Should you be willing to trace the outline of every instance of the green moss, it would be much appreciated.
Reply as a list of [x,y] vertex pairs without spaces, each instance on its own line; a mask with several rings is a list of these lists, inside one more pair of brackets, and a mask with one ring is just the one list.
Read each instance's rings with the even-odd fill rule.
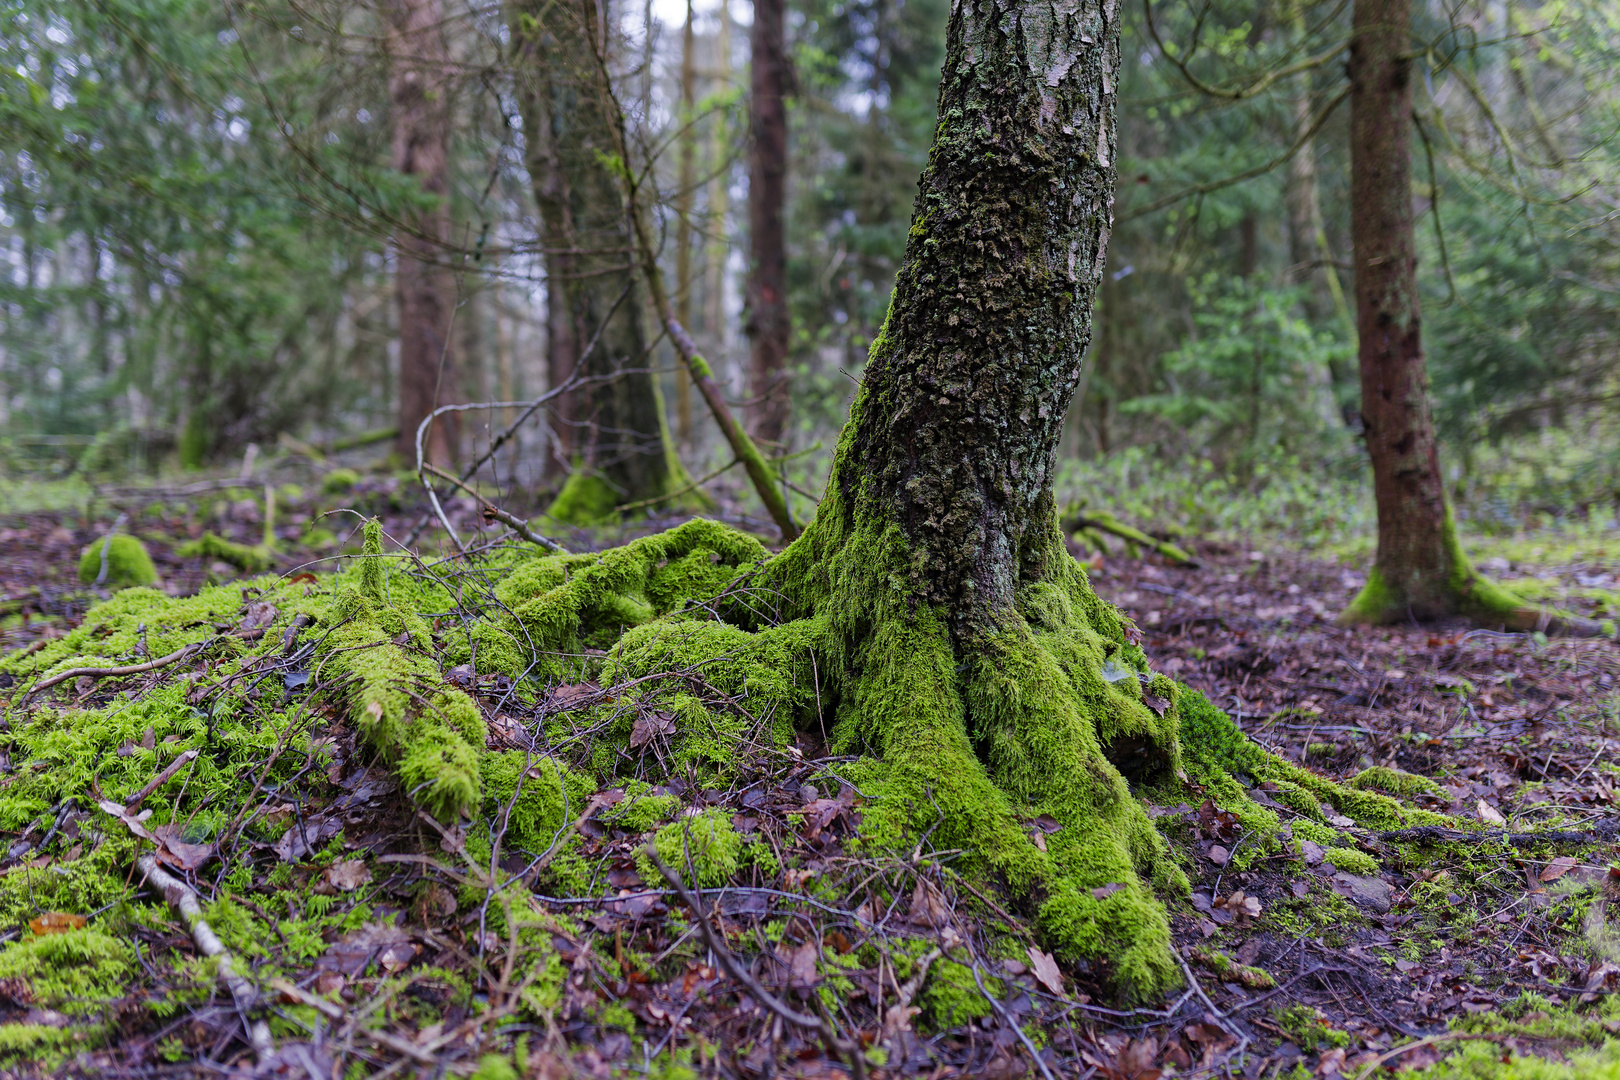
[[156,568],[141,542],[136,537],[126,534],[116,534],[111,537],[110,546],[105,536],[83,549],[78,570],[79,580],[86,584],[94,584],[101,573],[103,550],[107,551],[107,574],[104,584],[116,588],[131,586],[152,586],[159,580]]
[[355,470],[347,468],[338,468],[329,472],[322,478],[321,487],[322,492],[329,495],[339,495],[346,494],[360,482],[361,477]]
[[1348,781],[1348,786],[1359,789],[1380,791],[1393,795],[1408,797],[1423,795],[1443,796],[1444,792],[1438,784],[1428,778],[1382,766],[1375,766],[1363,770]]
[[494,823],[506,822],[508,842],[538,854],[548,850],[561,830],[584,809],[595,786],[591,778],[575,773],[555,759],[521,751],[505,751],[485,754],[480,764],[486,815]]
[[625,500],[599,473],[581,466],[576,466],[556,498],[546,512],[547,516],[566,524],[581,526],[597,525],[615,518],[617,507]]
[[[710,809],[694,815],[682,817],[658,830],[652,841],[660,859],[690,884],[694,881],[699,887],[716,887],[724,884],[740,869],[743,840],[732,826],[729,813],[720,809]],[[662,880],[649,860],[642,856],[642,875],[650,880]]]
[[1302,1004],[1274,1010],[1273,1014],[1278,1024],[1301,1050],[1311,1053],[1326,1049],[1347,1047],[1350,1043],[1349,1033],[1332,1026],[1321,1012],[1309,1005]]
[[510,1056],[501,1054],[486,1054],[480,1057],[477,1068],[472,1075],[473,1080],[519,1080],[520,1075]]
[[1346,847],[1331,847],[1324,850],[1324,861],[1331,863],[1338,869],[1359,876],[1376,876],[1380,869],[1378,861],[1366,853]]
[[1224,953],[1214,949],[1198,948],[1193,950],[1192,959],[1217,975],[1222,981],[1235,982],[1250,989],[1262,990],[1273,988],[1276,984],[1275,978],[1262,968],[1239,964]]
[[[979,990],[971,967],[947,959],[941,959],[933,962],[918,1000],[924,1022],[933,1030],[940,1031],[957,1027],[990,1015],[993,1010],[991,1004]],[[1000,995],[1005,992],[1001,980],[981,975],[988,993]]]
[[274,556],[263,546],[248,546],[229,541],[209,531],[196,540],[180,545],[176,550],[176,554],[182,557],[222,561],[245,573],[261,573],[274,565]]
[[1573,1076],[1587,1080],[1620,1080],[1620,1042],[1609,1041],[1597,1049],[1572,1052],[1559,1059],[1523,1055],[1505,1050],[1495,1040],[1467,1041],[1455,1052],[1414,1076],[1426,1080],[1567,1080]]
[[680,799],[673,795],[652,795],[652,787],[644,782],[633,781],[626,785],[625,799],[602,813],[601,820],[618,828],[634,832],[643,832],[655,825],[668,819],[680,805]]

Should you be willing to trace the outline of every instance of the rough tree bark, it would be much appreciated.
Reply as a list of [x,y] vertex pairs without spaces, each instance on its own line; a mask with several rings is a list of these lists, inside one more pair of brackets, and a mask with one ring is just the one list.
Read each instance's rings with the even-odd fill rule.
[[[1177,688],[1150,670],[1125,621],[1094,593],[1058,530],[1052,483],[1062,425],[1077,383],[1107,246],[1114,193],[1114,113],[1120,18],[1117,0],[1084,0],[1059,7],[1029,0],[962,0],[951,13],[935,143],[920,183],[907,250],[884,329],[875,342],[817,516],[802,538],[760,572],[831,664],[837,702],[832,735],[835,753],[866,751],[884,760],[897,796],[867,810],[872,830],[909,807],[917,827],[939,823],[935,841],[973,851],[1017,888],[1039,896],[1042,927],[1059,955],[1091,963],[1127,997],[1151,995],[1178,980],[1164,916],[1146,884],[1184,882],[1124,779],[1174,776],[1180,765]],[[1044,813],[1063,824],[1038,847],[1025,821]]]
[[[570,475],[549,512],[560,520],[586,525],[609,518],[617,505],[665,496],[686,482],[667,431],[643,323],[642,302],[633,267],[631,230],[619,179],[610,160],[615,146],[610,121],[612,105],[594,57],[603,46],[596,0],[521,0],[512,13],[519,104],[523,115],[528,170],[540,213],[547,274],[549,369],[555,386],[576,372],[588,380],[557,415],[560,440],[572,458]],[[579,366],[587,343],[600,332],[600,341]]]
[[1411,0],[1355,0],[1349,66],[1351,86],[1351,216],[1362,416],[1373,476],[1378,525],[1377,555],[1366,585],[1339,619],[1344,623],[1384,623],[1461,614],[1494,624],[1534,622],[1539,614],[1476,572],[1460,548],[1441,475],[1422,344],[1411,184]]
[[787,127],[785,105],[788,76],[784,22],[785,0],[755,0],[751,40],[751,71],[749,185],[748,200],[751,254],[747,331],[751,343],[750,380],[752,434],[763,441],[779,443],[786,428],[790,405],[787,366],[790,323],[786,292],[786,260],[783,216],[787,162]]
[[[459,400],[456,355],[449,338],[456,297],[456,282],[444,258],[449,229],[447,196],[450,126],[450,67],[439,0],[387,0],[378,8],[386,22],[394,168],[416,179],[433,204],[409,215],[395,239],[398,262],[396,280],[399,314],[398,436],[395,449],[406,461],[415,462],[417,427],[434,408]],[[454,413],[436,419],[424,447],[428,460],[441,466],[452,462],[459,430]]]

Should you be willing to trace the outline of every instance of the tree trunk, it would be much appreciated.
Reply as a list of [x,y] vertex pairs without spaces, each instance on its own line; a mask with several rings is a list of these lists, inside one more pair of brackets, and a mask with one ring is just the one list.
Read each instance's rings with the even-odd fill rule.
[[[694,110],[696,91],[695,29],[692,0],[687,0],[685,21],[683,29],[680,75],[680,122],[678,160],[678,184],[676,196],[676,291],[675,300],[677,317],[684,327],[692,329],[692,248],[693,234],[691,218],[696,182],[696,132]],[[677,432],[679,444],[690,448],[692,436],[691,378],[682,365],[677,364],[675,373]]]
[[1378,524],[1377,555],[1366,585],[1339,619],[1344,623],[1388,623],[1461,614],[1499,624],[1525,616],[1523,603],[1477,574],[1461,550],[1443,487],[1422,346],[1411,185],[1411,0],[1355,0],[1349,66],[1351,85],[1351,213],[1361,392],[1361,413],[1373,475]]
[[[1353,320],[1334,265],[1321,212],[1315,139],[1309,135],[1314,115],[1310,97],[1311,72],[1297,75],[1293,102],[1293,137],[1302,141],[1300,148],[1289,160],[1285,199],[1288,214],[1291,278],[1306,285],[1303,305],[1307,321],[1316,326],[1335,316],[1346,329],[1354,331]],[[1328,361],[1327,388],[1336,416],[1348,424],[1355,410],[1339,405],[1341,398],[1351,396],[1354,375],[1348,363],[1336,359]],[[1296,5],[1292,14],[1293,32],[1302,40],[1307,31],[1303,5]]]
[[750,170],[748,202],[752,264],[748,287],[748,333],[751,343],[750,369],[751,423],[755,437],[768,442],[780,442],[786,428],[790,401],[786,366],[790,324],[786,292],[786,260],[783,215],[787,161],[787,130],[785,100],[788,77],[784,24],[785,0],[755,0],[751,35]]
[[[563,385],[575,372],[589,381],[569,395],[569,403],[557,412],[560,442],[571,454],[571,475],[548,513],[576,525],[608,520],[619,505],[663,496],[686,481],[669,440],[643,325],[642,305],[633,270],[631,231],[619,180],[604,156],[613,152],[609,91],[595,58],[602,47],[595,0],[554,3],[524,0],[515,9],[512,28],[518,57],[517,88],[524,124],[528,168],[540,213],[547,275],[549,367],[553,386]],[[594,350],[584,356],[588,342],[600,335]]]
[[[444,244],[448,237],[448,147],[450,131],[449,62],[441,7],[437,0],[386,0],[379,9],[386,22],[388,51],[391,61],[389,89],[393,135],[393,168],[416,179],[423,191],[435,200],[431,208],[413,213],[395,238],[397,256],[396,287],[399,307],[398,452],[408,462],[415,463],[417,426],[438,406],[458,400],[456,360],[449,338],[456,298],[456,280],[444,260]],[[442,465],[452,462],[459,432],[455,413],[436,420],[423,447],[429,461]]]
[[[1174,683],[1151,672],[1124,619],[1096,597],[1058,530],[1052,484],[1063,423],[1076,387],[1111,227],[1119,13],[1115,0],[1083,0],[1061,13],[1031,0],[968,0],[953,6],[939,104],[940,127],[917,196],[904,265],[837,451],[826,494],[806,534],[764,570],[764,585],[779,589],[792,614],[819,626],[819,648],[840,675],[832,751],[876,753],[890,769],[891,797],[867,808],[868,821],[927,827],[941,816],[935,842],[974,851],[1018,888],[1039,892],[1042,927],[1059,954],[1089,963],[1127,997],[1147,997],[1178,980],[1164,916],[1143,881],[1177,879],[1164,845],[1127,788],[1125,774],[1146,781],[1173,775],[1180,762]],[[1038,848],[1021,819],[1046,813],[1064,825]]]

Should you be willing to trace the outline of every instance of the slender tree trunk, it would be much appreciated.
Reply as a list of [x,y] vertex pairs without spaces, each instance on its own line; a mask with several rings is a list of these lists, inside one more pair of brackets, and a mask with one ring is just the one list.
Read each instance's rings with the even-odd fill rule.
[[1430,408],[1417,285],[1411,177],[1411,115],[1412,109],[1411,0],[1355,0],[1349,66],[1351,85],[1351,208],[1362,418],[1373,474],[1378,523],[1377,556],[1366,586],[1340,618],[1342,622],[1396,622],[1461,614],[1498,622],[1513,618],[1524,604],[1478,575],[1461,550],[1445,495]]
[[[712,342],[714,358],[724,366],[728,352],[726,310],[727,262],[731,252],[729,233],[731,172],[729,133],[725,113],[716,113],[712,120],[710,149],[712,177],[709,184],[706,218],[711,239],[708,245],[705,270],[706,328]],[[717,87],[723,93],[730,88],[732,76],[731,59],[731,23],[728,0],[720,0],[715,72]]]
[[[683,126],[679,133],[676,241],[676,315],[684,327],[692,328],[692,251],[693,233],[691,219],[694,198],[697,133],[694,124],[694,105],[696,93],[696,68],[693,0],[687,0],[685,21],[683,29],[680,75],[680,122]],[[675,372],[677,435],[680,446],[689,447],[692,439],[692,409],[691,378],[682,365],[677,364]]]
[[[615,146],[609,121],[612,106],[595,58],[601,46],[596,0],[525,0],[514,7],[512,24],[519,66],[517,86],[524,122],[528,170],[540,212],[547,274],[551,385],[562,385],[575,372],[589,380],[558,415],[564,446],[572,452],[571,474],[549,513],[580,525],[607,519],[618,505],[665,495],[684,475],[671,447],[651,363],[632,258],[630,226],[618,177],[604,158]],[[588,343],[599,336],[595,349],[585,356]]]
[[[417,427],[437,406],[457,401],[456,359],[450,337],[456,294],[455,278],[444,261],[449,222],[447,199],[450,125],[449,61],[439,0],[386,0],[379,8],[385,20],[391,65],[389,87],[393,132],[393,166],[401,173],[416,178],[423,191],[435,199],[433,207],[414,214],[394,238],[397,255],[396,288],[399,308],[398,453],[408,461],[415,461]],[[453,413],[436,420],[423,447],[429,460],[444,465],[453,460],[459,428]]]
[[781,442],[789,412],[788,374],[786,368],[790,324],[786,292],[786,259],[783,215],[787,166],[787,127],[785,106],[788,72],[785,42],[785,0],[755,0],[751,42],[749,221],[752,263],[748,288],[748,332],[751,343],[750,370],[751,417],[754,436],[768,442]]
[[[1292,280],[1306,284],[1303,306],[1307,320],[1315,326],[1335,317],[1350,333],[1355,325],[1329,247],[1321,210],[1315,140],[1308,135],[1314,112],[1310,99],[1311,77],[1308,71],[1296,77],[1292,105],[1293,137],[1304,140],[1299,151],[1290,159],[1285,197],[1289,226],[1289,246]],[[1326,390],[1336,414],[1348,423],[1356,410],[1339,406],[1339,401],[1353,393],[1354,372],[1347,362],[1329,360]],[[1292,13],[1293,32],[1302,39],[1307,30],[1303,5],[1296,5]]]

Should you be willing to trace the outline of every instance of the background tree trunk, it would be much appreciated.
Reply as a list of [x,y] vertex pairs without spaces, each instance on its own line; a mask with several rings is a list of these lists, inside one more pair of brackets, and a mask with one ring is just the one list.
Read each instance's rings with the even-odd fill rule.
[[[684,474],[674,456],[651,363],[632,260],[630,227],[619,179],[601,156],[614,153],[609,93],[594,57],[603,47],[595,0],[554,3],[526,0],[516,9],[513,27],[518,56],[518,96],[523,115],[528,169],[542,221],[547,275],[549,367],[554,387],[576,371],[589,380],[558,414],[562,445],[572,454],[571,475],[549,511],[554,517],[581,525],[610,517],[615,506],[667,494]],[[586,345],[600,332],[600,341],[580,367]]]
[[751,34],[750,173],[748,205],[752,262],[748,286],[748,333],[751,343],[750,369],[751,423],[755,437],[768,442],[780,442],[786,427],[790,404],[786,368],[790,323],[787,301],[785,240],[783,218],[787,164],[787,128],[785,101],[789,72],[785,45],[784,0],[755,0]]
[[1362,416],[1373,476],[1378,526],[1377,555],[1366,585],[1341,616],[1341,622],[1393,622],[1461,614],[1499,623],[1535,619],[1522,602],[1477,574],[1461,550],[1443,487],[1422,345],[1411,184],[1411,0],[1355,0],[1349,66],[1351,85],[1351,209]]
[[[398,454],[414,464],[417,427],[437,406],[459,400],[456,357],[449,335],[456,301],[456,281],[444,259],[449,230],[448,175],[450,125],[449,58],[438,0],[386,0],[379,8],[386,22],[390,67],[389,91],[393,137],[393,167],[403,174],[416,177],[423,191],[436,200],[431,208],[413,214],[395,239],[398,262],[396,281],[399,311]],[[459,429],[455,413],[436,420],[423,447],[429,460],[442,466],[453,460]]]
[[[696,151],[697,133],[695,125],[696,69],[694,16],[692,0],[687,0],[681,52],[679,121],[683,127],[678,135],[678,185],[676,195],[676,316],[685,328],[692,329],[693,253],[693,233],[691,219],[696,183]],[[691,378],[682,365],[677,364],[675,372],[677,435],[681,447],[690,447],[692,438]]]

